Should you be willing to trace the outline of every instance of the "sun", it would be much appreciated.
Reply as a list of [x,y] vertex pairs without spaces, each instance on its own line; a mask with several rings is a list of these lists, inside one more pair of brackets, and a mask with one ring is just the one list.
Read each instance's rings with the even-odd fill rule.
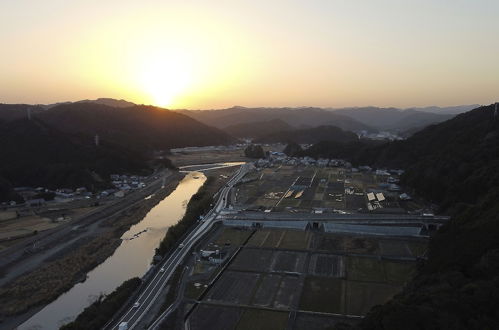
[[178,98],[187,90],[192,81],[192,76],[191,67],[189,64],[188,57],[179,54],[169,53],[165,54],[164,53],[151,56],[145,56],[143,62],[140,72],[140,85],[144,92],[155,105],[163,107],[170,107],[176,103]]

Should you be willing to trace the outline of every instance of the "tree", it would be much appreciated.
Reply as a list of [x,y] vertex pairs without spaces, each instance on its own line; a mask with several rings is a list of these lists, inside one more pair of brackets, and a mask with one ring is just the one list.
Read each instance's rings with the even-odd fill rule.
[[285,148],[283,152],[288,156],[295,156],[302,151],[302,149],[300,145],[294,142],[290,142]]
[[259,145],[255,145],[251,144],[253,145],[249,145],[244,151],[246,157],[253,158],[264,158],[265,156],[265,154],[263,148]]

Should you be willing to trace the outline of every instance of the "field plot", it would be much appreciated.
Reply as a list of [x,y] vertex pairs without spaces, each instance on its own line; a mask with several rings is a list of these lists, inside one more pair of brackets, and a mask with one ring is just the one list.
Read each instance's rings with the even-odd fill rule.
[[251,246],[269,248],[276,248],[279,244],[283,238],[286,230],[278,229],[264,229],[262,230],[258,230],[252,237],[248,242],[247,246]]
[[306,253],[286,251],[274,251],[273,258],[271,266],[271,270],[274,272],[294,272],[303,273],[307,255]]
[[428,247],[428,241],[426,240],[422,240],[418,241],[411,241],[407,243],[409,248],[411,252],[414,257],[423,256],[426,251],[427,251]]
[[393,286],[385,284],[365,282],[348,281],[347,284],[346,297],[347,303],[347,315],[365,315],[373,306],[385,303],[393,297],[397,293],[402,289],[398,286]]
[[258,249],[248,248],[243,248],[229,267],[230,269],[237,270],[242,270],[258,272],[269,272],[272,261],[273,250]]
[[279,248],[288,249],[304,250],[308,248],[309,244],[309,241],[311,237],[311,232],[307,231],[305,232],[301,230],[287,230],[284,232],[284,236],[281,240],[278,246]]
[[219,246],[227,245],[238,246],[244,243],[248,238],[252,232],[251,230],[236,228],[228,227],[224,227],[222,231],[215,239],[213,243]]
[[221,301],[236,304],[243,304],[247,305],[250,301],[259,278],[261,274],[235,272],[227,271],[221,277],[208,295],[208,301]]
[[[300,209],[320,208],[325,207],[344,208],[345,204],[344,191],[344,185],[343,181],[336,181],[344,175],[338,175],[339,169],[325,169],[309,168],[285,166],[276,169],[268,168],[262,170],[259,175],[254,177],[254,181],[248,182],[239,186],[237,194],[237,205],[243,205],[248,208],[273,208],[277,211],[285,211],[293,208]],[[338,196],[333,195],[327,198],[325,193],[328,188],[331,191],[337,191]],[[335,188],[331,189],[327,187],[330,182]]]
[[366,207],[366,200],[364,195],[347,195],[345,196],[346,200],[346,209],[349,210],[353,210],[357,211],[359,209],[365,209]]
[[282,277],[281,275],[271,274],[267,274],[263,276],[260,282],[260,285],[256,291],[252,303],[254,305],[266,307],[272,307],[273,301],[278,289],[279,289]]
[[378,258],[358,257],[354,257],[350,256],[346,258],[347,262],[347,279],[350,280],[360,281],[385,282],[385,273],[383,263]]
[[380,254],[384,256],[389,256],[408,257],[412,257],[413,255],[406,241],[390,240],[380,240],[379,242],[380,250]]
[[345,277],[345,265],[344,258],[341,256],[322,254],[316,254],[311,256],[309,267],[309,274],[320,276],[333,277],[340,278]]
[[352,323],[352,320],[345,317],[336,316],[334,317],[320,315],[314,314],[302,313],[298,313],[296,317],[295,322],[292,328],[294,330],[301,330],[305,329],[310,330],[329,330],[333,329],[333,326],[339,323]]
[[308,276],[305,281],[300,301],[300,310],[342,314],[345,312],[344,300],[345,302],[345,281],[340,279],[330,278],[316,277]]
[[315,250],[329,252],[344,252],[344,245],[342,237],[337,235],[329,235],[320,233],[316,233],[313,237],[310,242],[310,248]]
[[387,282],[399,283],[402,284],[408,281],[414,273],[417,265],[413,262],[404,262],[384,261],[383,263],[385,270],[386,278]]
[[367,237],[343,236],[344,247],[344,251],[348,253],[363,254],[369,254],[376,255],[379,248],[378,247],[378,240],[373,238]]
[[227,307],[215,306],[200,304],[194,311],[189,318],[190,326],[190,330],[234,330],[241,317],[242,312],[240,308]]
[[282,330],[286,329],[288,321],[288,312],[273,311],[254,309],[246,309],[243,313],[238,324],[237,325],[236,330]]
[[251,238],[246,245],[246,246],[251,247],[261,247],[267,238],[270,234],[270,231],[268,230],[257,230],[253,236]]
[[278,309],[288,309],[292,306],[297,305],[296,300],[298,300],[299,296],[300,278],[293,276],[283,276],[279,289],[275,297],[274,303],[274,307]]
[[58,226],[63,222],[55,222],[48,218],[44,218],[37,216],[25,216],[27,217],[16,218],[5,220],[0,222],[0,239],[5,239],[18,237],[22,237],[32,235],[35,231],[39,232],[53,228]]
[[342,252],[356,254],[370,254],[374,255],[377,254],[378,249],[378,241],[375,239],[370,237],[352,236],[348,236],[335,234],[315,233],[310,242],[310,248],[315,250],[335,253]]

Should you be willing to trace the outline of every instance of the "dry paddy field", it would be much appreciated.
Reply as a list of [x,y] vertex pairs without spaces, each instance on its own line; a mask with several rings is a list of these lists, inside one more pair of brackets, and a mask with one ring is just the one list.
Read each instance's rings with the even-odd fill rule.
[[241,243],[248,237],[233,229],[225,228],[215,240],[221,244],[228,240],[241,244],[242,248],[227,267],[190,316],[191,329],[304,329],[325,329],[339,322],[355,322],[375,305],[384,303],[397,293],[415,270],[415,257],[424,251],[425,242],[420,240],[391,239],[343,235],[285,229],[262,229],[255,232],[245,244]]

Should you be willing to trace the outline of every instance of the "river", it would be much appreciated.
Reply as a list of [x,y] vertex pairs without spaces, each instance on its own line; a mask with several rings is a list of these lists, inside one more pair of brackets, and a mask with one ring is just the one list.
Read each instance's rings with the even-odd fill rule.
[[62,325],[71,321],[86,307],[94,301],[102,293],[110,293],[124,281],[136,276],[141,277],[146,273],[150,266],[155,250],[169,227],[179,221],[185,213],[186,206],[192,195],[196,193],[206,179],[205,175],[200,172],[189,172],[179,184],[174,191],[149,211],[147,215],[138,223],[132,226],[122,237],[122,243],[109,258],[87,274],[87,279],[83,282],[77,284],[30,318],[18,328],[23,330],[44,329],[57,329]]

